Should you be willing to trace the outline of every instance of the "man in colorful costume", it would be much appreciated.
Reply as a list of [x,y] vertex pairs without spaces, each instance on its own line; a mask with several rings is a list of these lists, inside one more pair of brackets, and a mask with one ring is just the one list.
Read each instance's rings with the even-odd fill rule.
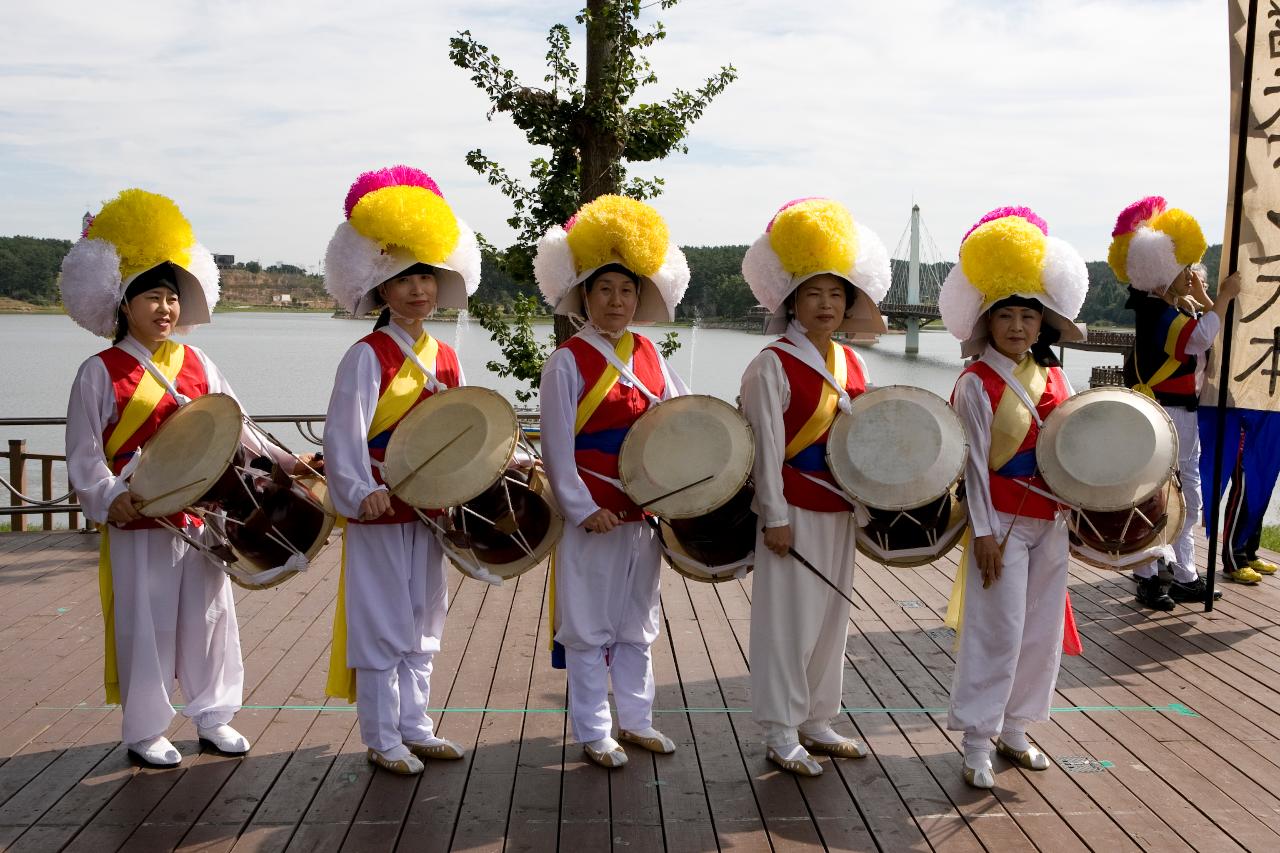
[[[69,478],[87,519],[98,524],[102,534],[99,576],[106,629],[105,681],[106,701],[123,705],[122,739],[135,760],[147,766],[178,766],[182,757],[165,735],[176,712],[170,700],[176,678],[187,701],[182,713],[193,720],[202,744],[227,755],[247,753],[250,742],[228,724],[242,704],[244,675],[232,589],[226,572],[185,540],[201,540],[202,520],[182,512],[166,520],[186,539],[139,513],[141,505],[129,492],[129,477],[146,442],[183,403],[207,393],[234,394],[212,361],[200,350],[168,340],[173,331],[183,332],[209,322],[219,293],[217,268],[209,251],[196,242],[191,226],[172,199],[131,188],[105,204],[64,259],[59,283],[66,312],[81,326],[115,344],[82,363],[71,390],[67,416],[66,447]],[[247,430],[241,440],[293,471],[297,460],[277,448],[265,447]]]
[[618,453],[628,429],[652,404],[689,392],[649,339],[628,330],[631,323],[670,322],[690,278],[684,255],[669,239],[666,223],[651,206],[628,198],[604,195],[585,205],[563,228],[554,225],[539,242],[533,269],[542,294],[553,310],[582,322],[581,330],[553,352],[544,365],[540,388],[542,449],[551,486],[567,522],[552,560],[554,639],[567,671],[571,730],[591,760],[608,769],[626,764],[627,754],[611,734],[613,722],[608,703],[610,681],[618,709],[620,739],[657,753],[673,753],[674,743],[651,725],[655,690],[650,649],[659,632],[659,544],[642,511],[619,487]]
[[1062,652],[1080,653],[1067,591],[1069,547],[1066,517],[1036,469],[1035,444],[1043,419],[1074,392],[1049,348],[1053,342],[1083,340],[1083,331],[1072,322],[1082,306],[1088,287],[1087,268],[1077,252],[1064,241],[1048,236],[1048,224],[1028,208],[1015,207],[992,210],[970,229],[961,243],[960,257],[945,281],[938,302],[945,326],[962,342],[961,355],[975,358],[960,375],[951,399],[970,439],[965,484],[970,525],[946,620],[958,632],[958,650],[947,728],[963,732],[963,777],[972,787],[992,788],[991,737],[1002,755],[1029,770],[1047,770],[1049,759],[1026,739],[1027,725],[1048,719]]
[[337,369],[324,432],[325,471],[333,504],[345,519],[342,574],[335,614],[327,693],[356,702],[361,734],[370,762],[398,774],[411,775],[423,772],[422,758],[457,759],[464,754],[459,746],[435,735],[433,722],[427,713],[433,656],[439,651],[448,605],[445,554],[435,532],[413,509],[389,493],[380,468],[392,433],[414,406],[438,392],[465,383],[454,349],[426,332],[423,321],[439,307],[463,310],[480,282],[480,257],[475,235],[450,209],[432,178],[415,168],[397,166],[362,174],[346,194],[346,219],[338,226],[326,253],[325,286],[338,303],[358,318],[381,306],[376,328],[349,349]]
[[[1198,601],[1206,597],[1205,583],[1196,570],[1194,532],[1201,514],[1200,440],[1197,415],[1207,353],[1220,332],[1230,298],[1239,291],[1238,277],[1224,281],[1216,305],[1206,293],[1203,267],[1198,266],[1207,246],[1199,224],[1186,211],[1168,207],[1163,197],[1153,196],[1136,201],[1121,212],[1114,227],[1108,261],[1119,282],[1130,284],[1126,306],[1135,314],[1135,346],[1125,363],[1125,384],[1162,404],[1178,434],[1180,483],[1187,516],[1168,556],[1137,567],[1133,572],[1138,581],[1137,601],[1145,607],[1163,611],[1173,610],[1176,601]],[[1225,573],[1228,578],[1239,583],[1257,583],[1261,575],[1247,564]]]
[[841,706],[844,653],[849,621],[849,603],[797,562],[803,557],[837,589],[851,592],[854,578],[857,527],[853,506],[835,483],[824,458],[827,436],[836,415],[869,386],[865,365],[853,350],[832,339],[832,334],[886,331],[877,306],[890,285],[890,263],[882,242],[841,204],[827,198],[807,198],[784,204],[743,258],[743,275],[758,301],[771,312],[765,332],[782,335],[751,361],[742,378],[740,403],[757,439],[754,466],[755,509],[763,525],[756,539],[751,612],[750,672],[753,715],[764,731],[767,758],[785,770],[810,777],[823,771],[811,753],[856,759],[867,754],[858,741],[836,732],[831,725]]

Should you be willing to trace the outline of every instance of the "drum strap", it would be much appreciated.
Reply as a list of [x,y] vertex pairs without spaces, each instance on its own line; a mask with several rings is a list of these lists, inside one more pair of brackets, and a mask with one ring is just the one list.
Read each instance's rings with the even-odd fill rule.
[[866,506],[841,489],[827,482],[798,469],[794,469],[798,474],[838,496],[852,506],[856,525],[864,528],[870,521],[870,516]]
[[[191,400],[178,391],[172,380],[155,362],[151,353],[131,336],[127,336],[119,343],[119,347],[139,361],[165,392],[169,393],[180,406]],[[181,367],[182,359],[177,359],[177,368],[174,372],[174,379]],[[180,344],[176,344],[166,341],[165,344],[185,350]]]
[[656,404],[660,401],[635,374],[618,356],[614,348],[608,344],[600,334],[591,330],[579,336],[600,353],[615,370],[646,397],[651,404]]
[[[800,348],[787,339],[783,338],[769,345],[794,357],[816,372],[827,384],[835,390],[839,398],[838,407],[847,413],[851,405],[851,399],[845,386],[833,376],[831,372],[820,358],[815,348]],[[843,346],[833,341],[832,346]]]
[[435,372],[422,362],[414,348],[414,342],[409,341],[406,333],[393,324],[382,327],[381,331],[389,335],[402,352],[406,359],[424,374],[426,389],[434,393],[448,389],[438,378]]

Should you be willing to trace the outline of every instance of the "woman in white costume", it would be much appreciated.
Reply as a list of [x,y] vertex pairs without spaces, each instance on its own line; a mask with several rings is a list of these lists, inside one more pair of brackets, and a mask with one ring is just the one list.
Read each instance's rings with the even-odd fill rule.
[[762,524],[756,540],[752,594],[750,660],[753,715],[764,731],[768,759],[788,771],[809,777],[823,772],[813,753],[856,759],[867,754],[859,742],[831,728],[841,706],[844,653],[849,621],[849,604],[797,561],[801,556],[837,588],[851,593],[855,566],[857,525],[852,506],[833,479],[825,461],[826,437],[837,413],[868,387],[866,367],[854,351],[831,338],[837,332],[886,331],[877,307],[890,285],[888,252],[875,234],[855,221],[844,206],[827,198],[807,198],[784,204],[743,258],[743,274],[759,302],[771,312],[766,332],[783,335],[753,359],[742,376],[741,405],[757,439],[753,475],[756,510]]
[[[141,516],[139,500],[130,493],[127,476],[141,447],[182,403],[207,393],[233,393],[212,360],[198,349],[171,341],[171,335],[209,322],[218,297],[218,271],[208,250],[196,242],[189,223],[170,198],[130,188],[105,205],[63,261],[60,286],[67,313],[86,330],[113,340],[114,346],[84,361],[76,377],[68,405],[66,443],[69,478],[87,518],[101,526],[100,583],[106,627],[106,701],[123,705],[122,738],[134,759],[147,766],[178,766],[182,757],[165,735],[176,712],[170,701],[176,675],[186,700],[183,714],[194,721],[201,744],[230,756],[247,753],[250,743],[228,724],[242,703],[243,669],[233,597],[228,575],[201,552],[152,519]],[[241,440],[294,472],[297,461],[282,450],[265,446],[247,430]],[[197,542],[203,533],[200,519],[181,512],[167,520]]]
[[958,379],[951,401],[966,428],[970,446],[965,481],[970,525],[946,620],[958,633],[958,653],[951,694],[948,728],[963,732],[963,777],[969,785],[985,789],[995,786],[990,754],[993,736],[999,753],[1028,770],[1046,770],[1049,759],[1026,738],[1029,723],[1047,720],[1062,652],[1080,653],[1067,592],[1069,549],[1065,514],[1036,468],[1035,449],[1040,423],[1074,392],[1049,348],[1054,342],[1083,340],[1083,331],[1073,323],[1089,287],[1086,267],[1076,250],[1060,239],[1049,237],[1046,222],[1027,208],[1009,207],[988,212],[963,238],[959,260],[941,289],[939,305],[945,326],[962,342],[962,356],[974,357]]
[[381,463],[393,430],[415,405],[441,390],[465,384],[454,349],[425,332],[424,322],[438,307],[463,309],[479,283],[480,258],[475,235],[454,214],[429,176],[414,168],[397,166],[360,175],[346,196],[346,220],[338,226],[326,253],[325,286],[339,304],[358,318],[382,305],[375,329],[349,349],[339,365],[328,410],[324,437],[325,469],[330,495],[339,514],[345,518],[342,578],[336,609],[327,694],[356,702],[360,728],[369,761],[396,774],[411,775],[423,772],[422,758],[457,759],[464,755],[461,747],[436,735],[428,710],[433,655],[439,652],[448,604],[445,555],[434,531],[408,506],[389,493],[381,474]]
[[609,768],[625,765],[628,755],[612,736],[613,721],[608,702],[610,680],[618,710],[620,739],[657,753],[673,753],[674,743],[651,725],[654,685],[650,649],[659,632],[659,545],[642,512],[619,488],[617,454],[628,429],[653,403],[689,392],[648,339],[628,331],[632,323],[670,322],[690,277],[684,255],[669,240],[665,223],[651,206],[618,196],[602,196],[583,207],[564,228],[554,227],[539,242],[534,271],[542,293],[557,314],[586,319],[582,329],[547,358],[540,385],[542,450],[551,485],[568,524],[553,556],[553,607],[557,664],[567,667],[569,712],[573,733],[593,762]]

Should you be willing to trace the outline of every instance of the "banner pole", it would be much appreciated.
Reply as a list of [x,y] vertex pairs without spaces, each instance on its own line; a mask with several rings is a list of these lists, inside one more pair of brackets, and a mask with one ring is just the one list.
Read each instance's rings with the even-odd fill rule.
[[[1213,450],[1213,475],[1208,524],[1208,559],[1204,612],[1212,612],[1217,568],[1221,501],[1222,469],[1227,418],[1228,388],[1230,380],[1233,333],[1236,304],[1234,299],[1229,303],[1225,316],[1219,377],[1217,410],[1215,414],[1216,426]],[[1237,272],[1239,268],[1240,229],[1243,216],[1244,177],[1247,167],[1246,150],[1253,72],[1254,48],[1257,19],[1257,0],[1250,0],[1247,22],[1239,108],[1235,120],[1237,133],[1232,192],[1233,203],[1227,276]],[[1223,251],[1229,251],[1224,244]]]

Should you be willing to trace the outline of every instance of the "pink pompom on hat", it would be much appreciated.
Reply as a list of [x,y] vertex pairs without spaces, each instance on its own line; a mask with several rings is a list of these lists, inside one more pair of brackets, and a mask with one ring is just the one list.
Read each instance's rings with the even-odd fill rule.
[[1165,199],[1159,196],[1148,196],[1126,206],[1117,217],[1108,254],[1108,263],[1119,281],[1149,293],[1162,293],[1186,267],[1199,262],[1208,246],[1197,221],[1186,211],[1169,207]]

